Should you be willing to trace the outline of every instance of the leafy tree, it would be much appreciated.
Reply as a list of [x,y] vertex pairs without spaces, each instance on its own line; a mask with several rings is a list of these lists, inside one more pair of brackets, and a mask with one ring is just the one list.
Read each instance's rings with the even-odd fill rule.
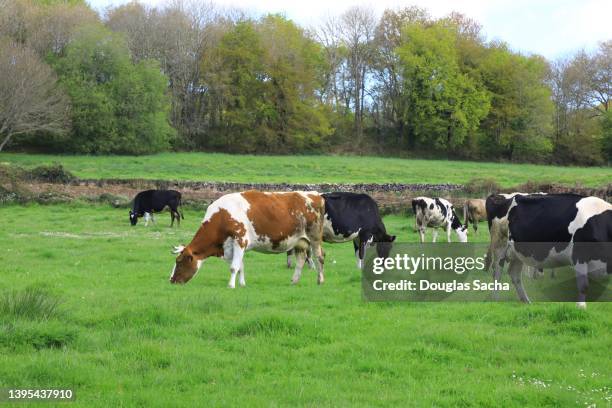
[[326,109],[318,101],[315,94],[321,83],[322,54],[319,46],[305,35],[295,24],[279,16],[268,16],[256,22],[250,21],[240,22],[224,36],[214,54],[203,62],[203,86],[209,90],[216,111],[211,122],[213,131],[219,132],[219,137],[212,139],[212,145],[224,146],[234,151],[255,151],[280,152],[316,149],[331,132]]
[[550,98],[550,90],[546,83],[548,67],[545,61],[537,56],[527,57],[510,52],[505,44],[494,44],[489,49],[485,57],[478,66],[484,83],[491,95],[491,110],[480,126],[483,136],[481,146],[487,155],[503,155],[509,159],[539,161],[546,159],[552,151],[551,136],[552,132],[551,121],[553,107]]
[[146,59],[135,65],[131,62],[129,52],[121,35],[111,33],[101,26],[88,26],[80,31],[77,37],[66,49],[65,56],[55,58],[54,63],[60,79],[72,101],[72,134],[67,143],[69,151],[85,153],[104,153],[141,154],[159,151],[167,148],[173,131],[168,122],[169,103],[165,95],[167,80],[160,71],[157,63]]
[[612,162],[612,111],[608,111],[603,114],[601,123],[602,131],[602,144],[605,161],[610,165]]
[[403,65],[403,75],[405,83],[405,96],[409,101],[407,112],[408,119],[412,124],[417,140],[422,146],[428,146],[440,149],[445,149],[449,152],[463,144],[468,134],[476,131],[481,120],[489,111],[489,97],[485,89],[470,77],[460,72],[453,31],[439,24],[433,24],[427,27],[419,25],[408,25],[404,30],[402,44],[397,50]]

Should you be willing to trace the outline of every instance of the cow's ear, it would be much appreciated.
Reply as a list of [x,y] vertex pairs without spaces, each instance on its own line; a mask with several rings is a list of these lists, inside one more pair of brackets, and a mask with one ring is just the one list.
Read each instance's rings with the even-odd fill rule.
[[395,234],[394,236],[393,234],[390,239],[390,242],[394,242],[396,238]]

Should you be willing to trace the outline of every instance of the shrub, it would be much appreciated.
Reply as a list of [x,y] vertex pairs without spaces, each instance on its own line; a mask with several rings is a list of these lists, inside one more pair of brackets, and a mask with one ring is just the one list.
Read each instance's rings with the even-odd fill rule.
[[42,165],[27,171],[26,177],[32,180],[35,180],[43,182],[56,183],[62,183],[66,184],[77,179],[71,172],[67,170],[60,164],[54,164],[52,165]]

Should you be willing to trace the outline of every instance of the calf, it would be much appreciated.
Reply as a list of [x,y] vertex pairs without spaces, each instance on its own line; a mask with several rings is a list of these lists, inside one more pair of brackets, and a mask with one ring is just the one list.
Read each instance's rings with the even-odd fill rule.
[[149,220],[155,222],[153,214],[162,211],[168,206],[171,214],[171,225],[172,227],[176,218],[178,226],[182,217],[184,219],[182,212],[178,212],[181,205],[181,193],[174,190],[147,190],[138,193],[133,200],[133,206],[130,212],[130,222],[132,226],[136,225],[139,217],[145,217],[145,226],[147,226]]
[[575,268],[578,290],[577,303],[579,307],[586,307],[586,294],[588,286],[588,274],[600,270],[606,270],[608,274],[612,273],[612,254],[610,248],[612,241],[612,204],[596,197],[589,197],[573,194],[553,194],[549,195],[516,195],[512,197],[507,215],[509,233],[507,250],[504,256],[509,260],[508,271],[521,301],[529,303],[529,299],[522,285],[521,272],[523,265],[528,265],[539,269],[564,265],[571,265]]
[[454,210],[453,204],[444,199],[438,198],[418,197],[412,200],[412,206],[415,216],[417,228],[418,229],[421,243],[425,241],[425,232],[427,227],[433,227],[433,242],[436,242],[438,232],[436,228],[445,228],[448,242],[451,242],[451,230],[455,231],[460,242],[467,242],[467,226],[462,225]]
[[[387,234],[385,226],[382,221],[377,203],[367,194],[344,192],[322,193],[325,203],[325,215],[323,227],[323,241],[330,243],[340,243],[353,241],[355,253],[357,260],[357,267],[361,269],[365,255],[366,246],[375,241],[378,255],[383,257],[388,255],[389,246],[381,243],[392,243],[396,237]],[[291,268],[291,252],[287,253],[287,265]]]
[[240,276],[239,281],[241,286],[245,286],[243,258],[246,251],[251,250],[267,253],[283,253],[289,250],[295,250],[297,261],[292,283],[298,283],[308,252],[314,254],[319,284],[324,283],[323,258],[321,248],[325,207],[323,197],[315,192],[300,192],[270,193],[251,190],[246,192],[227,194],[214,201],[207,209],[203,222],[190,243],[186,246],[176,247],[174,252],[178,254],[170,279],[170,283],[186,283],[194,276],[205,259],[212,256],[223,257],[230,265],[231,274],[228,286],[234,289],[237,272]]
[[478,227],[478,223],[482,220],[487,219],[485,200],[481,199],[467,199],[464,204],[464,223],[466,227],[469,227],[469,223],[472,223],[475,233],[477,233]]
[[132,226],[136,225],[139,217],[144,216],[146,227],[150,218],[154,223],[153,213],[160,212],[168,207],[171,214],[171,228],[176,218],[178,226],[183,216],[179,211],[181,204],[181,193],[174,190],[147,190],[138,193],[133,200],[133,206],[130,212],[130,222]]

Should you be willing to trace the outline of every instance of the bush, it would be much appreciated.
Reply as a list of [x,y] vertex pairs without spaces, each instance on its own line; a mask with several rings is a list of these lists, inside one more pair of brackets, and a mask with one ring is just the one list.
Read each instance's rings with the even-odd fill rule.
[[35,180],[43,182],[56,183],[62,183],[66,184],[71,182],[77,179],[71,172],[67,170],[60,164],[54,164],[52,165],[45,165],[39,166],[30,170],[26,172],[26,177],[32,180]]

